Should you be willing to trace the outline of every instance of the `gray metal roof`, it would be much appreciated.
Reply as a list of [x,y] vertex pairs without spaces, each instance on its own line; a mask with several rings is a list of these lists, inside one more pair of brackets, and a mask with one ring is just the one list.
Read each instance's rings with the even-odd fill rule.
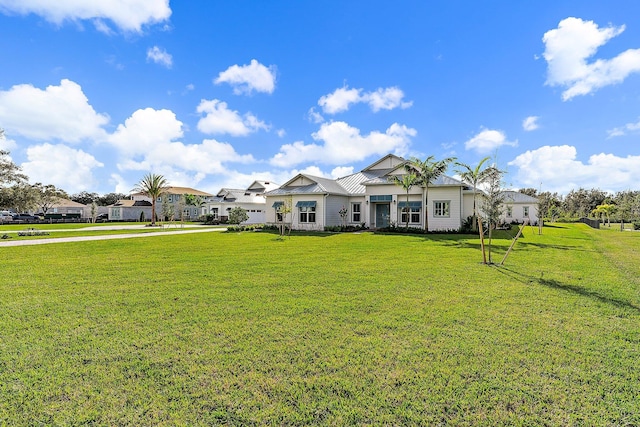
[[387,174],[394,169],[379,169],[377,170],[366,170],[338,179],[337,181],[348,193],[353,195],[365,193],[366,189],[363,183]]
[[533,204],[538,203],[538,199],[536,198],[517,191],[510,191],[504,191],[504,201],[508,203],[531,203]]
[[[440,186],[460,186],[467,187],[466,184],[454,178],[445,175],[441,175],[433,182],[429,184],[429,187]],[[363,185],[381,185],[385,184],[394,185],[391,181],[388,180],[388,176],[384,175],[363,182]]]

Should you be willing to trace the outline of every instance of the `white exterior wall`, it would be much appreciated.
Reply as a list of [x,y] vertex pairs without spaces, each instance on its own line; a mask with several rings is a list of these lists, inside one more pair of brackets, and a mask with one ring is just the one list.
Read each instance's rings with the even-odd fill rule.
[[[429,231],[434,231],[457,230],[462,226],[462,220],[461,216],[463,207],[461,204],[462,199],[460,187],[429,187],[427,196],[428,198],[428,221]],[[449,217],[445,218],[439,217],[434,217],[434,201],[449,201]]]
[[[531,221],[532,224],[537,224],[539,219],[538,214],[538,207],[536,203],[512,203],[506,202],[500,219],[504,222],[509,223],[513,222],[524,223],[527,219]],[[529,217],[527,218],[523,215],[524,210],[524,206],[529,208]],[[511,206],[512,212],[511,218],[507,216],[507,208]]]
[[[324,222],[324,226],[338,226],[342,225],[342,219],[340,216],[339,212],[343,206],[350,212],[349,198],[345,196],[340,196],[328,195],[325,199]],[[349,222],[349,218],[347,216],[347,223]]]
[[226,203],[208,203],[205,207],[207,214],[211,214],[213,208],[218,208],[218,217],[228,217],[230,211],[238,206],[248,212],[249,219],[246,221],[242,224],[263,224],[267,220],[266,211],[266,203],[262,203],[258,204],[254,203],[239,203],[230,202]]
[[[324,221],[325,197],[322,195],[297,195],[293,197],[292,210],[292,227],[294,230],[323,231],[325,226]],[[298,201],[316,201],[316,219],[314,223],[300,223],[299,220],[300,219],[299,210],[296,206]]]

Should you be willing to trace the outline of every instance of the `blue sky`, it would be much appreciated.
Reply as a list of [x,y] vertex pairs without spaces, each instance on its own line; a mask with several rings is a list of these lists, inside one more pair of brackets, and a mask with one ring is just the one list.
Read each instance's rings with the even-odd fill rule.
[[582,187],[615,191],[640,188],[640,3],[633,1],[398,1],[326,1],[96,0],[86,4],[73,0],[0,0],[0,126],[7,132],[0,144],[35,182],[52,183],[70,192],[128,192],[148,172],[163,174],[172,183],[214,192],[223,187],[244,188],[257,178],[283,183],[299,172],[336,178],[360,170],[387,153],[424,158],[453,156],[470,165],[489,155],[508,173],[504,181],[511,188],[531,187],[564,193]]

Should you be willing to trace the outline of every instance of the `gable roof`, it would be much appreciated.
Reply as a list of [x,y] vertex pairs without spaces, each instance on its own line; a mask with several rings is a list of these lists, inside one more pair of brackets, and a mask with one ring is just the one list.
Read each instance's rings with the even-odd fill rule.
[[[172,195],[180,195],[189,194],[197,196],[208,197],[213,196],[212,194],[202,191],[188,187],[178,187],[170,186],[165,189],[164,193]],[[131,195],[138,196],[146,196],[146,194],[142,192],[136,192]]]
[[88,206],[87,205],[64,198],[61,198],[56,200],[51,206],[53,208],[70,208],[68,207],[77,208],[85,208]]
[[[349,196],[349,192],[335,180],[306,174],[298,174],[282,186],[274,190],[265,193],[266,196],[274,196],[294,194],[333,194]],[[309,184],[296,186],[292,184],[301,179],[299,178],[304,178],[310,182]]]
[[527,203],[536,204],[540,201],[536,198],[523,193],[516,191],[509,190],[504,192],[504,201],[507,203]]

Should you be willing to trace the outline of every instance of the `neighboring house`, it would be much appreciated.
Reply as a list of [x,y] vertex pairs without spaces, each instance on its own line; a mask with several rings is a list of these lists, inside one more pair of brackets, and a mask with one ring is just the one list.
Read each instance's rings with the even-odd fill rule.
[[139,221],[143,216],[145,220],[150,220],[152,216],[152,206],[150,201],[146,200],[118,200],[114,205],[109,206],[108,217],[109,221]]
[[[180,213],[182,210],[182,218],[186,220],[195,220],[204,215],[205,211],[204,203],[202,206],[187,206],[184,200],[184,195],[188,194],[198,196],[204,201],[208,197],[212,194],[191,188],[185,187],[168,187],[164,194],[156,199],[156,216],[161,220],[163,213],[163,205],[169,207],[174,214],[176,220],[181,218]],[[152,207],[151,198],[141,193],[133,193],[130,199],[119,200],[114,204],[109,206],[108,219],[112,221],[139,221],[143,215],[145,220],[150,220],[152,215]]]
[[[299,174],[277,189],[266,193],[267,203],[267,223],[276,224],[281,221],[290,224],[293,229],[306,230],[322,230],[327,226],[342,226],[342,219],[339,213],[343,206],[347,210],[346,225],[364,225],[370,228],[383,228],[391,225],[404,226],[408,217],[410,227],[425,228],[425,207],[423,201],[424,190],[420,185],[410,188],[408,204],[406,190],[390,181],[391,176],[405,174],[406,159],[393,155],[387,155],[359,172],[342,178],[332,179],[318,177],[307,174]],[[469,185],[448,176],[442,176],[435,182],[429,185],[427,205],[428,225],[430,231],[459,229],[466,218],[472,214],[471,209],[465,210],[465,206],[472,207],[472,191]],[[284,203],[290,205],[292,212],[284,218],[277,212]]]
[[504,191],[504,208],[502,216],[502,220],[507,223],[523,223],[527,221],[534,225],[538,223],[538,199],[516,191]]
[[253,224],[260,224],[265,223],[266,217],[266,201],[265,192],[278,188],[277,184],[266,181],[255,181],[246,189],[237,189],[223,188],[214,196],[206,199],[206,212],[213,215],[214,219],[222,222],[226,222],[230,211],[238,206],[248,212],[249,219],[244,223]]
[[[207,198],[213,195],[209,193],[188,187],[168,187],[163,195],[157,198],[156,203],[156,215],[160,220],[163,214],[163,206],[168,206],[173,213],[176,220],[182,219],[187,220],[196,220],[205,214],[206,210],[204,202]],[[195,206],[187,205],[185,201],[185,195],[192,195],[200,197],[203,202],[202,206]],[[132,201],[144,201],[148,202],[151,207],[151,198],[139,192],[131,195]],[[151,219],[151,212],[149,209],[149,215],[144,218]],[[110,215],[109,219],[112,219]]]
[[67,199],[58,199],[58,201],[50,205],[47,210],[46,215],[47,217],[60,218],[72,217],[87,218],[85,219],[91,218],[91,207],[87,205]]

